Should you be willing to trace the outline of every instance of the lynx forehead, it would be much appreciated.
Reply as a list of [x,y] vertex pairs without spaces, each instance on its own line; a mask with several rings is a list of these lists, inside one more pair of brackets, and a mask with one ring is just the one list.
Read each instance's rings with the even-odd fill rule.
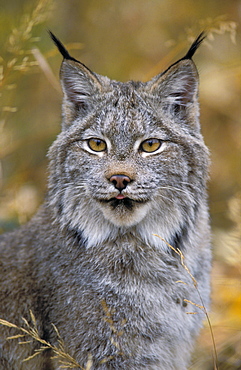
[[[204,38],[202,33],[194,42],[185,56],[148,82],[117,82],[97,74],[72,57],[56,37],[51,36],[63,56],[60,75],[63,92],[62,131],[50,148],[48,155],[50,161],[48,191],[45,202],[31,221],[20,229],[0,237],[1,264],[0,273],[0,318],[21,326],[21,317],[31,320],[34,314],[36,327],[42,340],[50,343],[51,348],[60,344],[54,325],[63,340],[65,352],[82,368],[89,368],[91,355],[92,370],[186,370],[189,364],[193,343],[202,325],[203,315],[202,309],[195,315],[187,315],[194,310],[190,302],[207,307],[209,300],[210,244],[206,184],[208,176],[209,155],[200,132],[198,94],[198,72],[191,58]],[[55,354],[44,350],[38,343],[27,338],[25,344],[19,345],[17,336],[6,327],[0,326],[0,370],[57,370],[62,366]],[[184,268],[175,250],[183,253],[190,272],[197,281],[199,292],[193,284],[193,280]]]

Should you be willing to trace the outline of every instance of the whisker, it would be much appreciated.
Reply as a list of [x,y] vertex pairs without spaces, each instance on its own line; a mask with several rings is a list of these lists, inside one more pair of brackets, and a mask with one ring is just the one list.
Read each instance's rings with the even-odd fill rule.
[[56,192],[60,195],[65,194],[66,190],[70,190],[70,188],[72,192],[79,190],[81,190],[81,191],[85,189],[85,186],[83,185],[79,185],[81,184],[76,185],[75,183],[68,183],[64,185],[63,185],[61,189]]
[[[169,197],[167,197],[162,194],[158,194],[159,197],[163,199],[168,200],[170,202],[174,203],[174,200]],[[156,203],[158,203],[157,201]]]
[[189,192],[180,188],[172,186],[161,186],[160,189],[165,189],[177,191],[181,192],[189,196],[190,198],[190,196],[193,197],[193,195]]

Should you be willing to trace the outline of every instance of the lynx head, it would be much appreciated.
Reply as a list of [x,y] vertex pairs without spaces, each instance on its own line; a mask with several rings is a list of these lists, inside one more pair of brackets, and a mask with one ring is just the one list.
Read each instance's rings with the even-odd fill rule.
[[62,131],[49,151],[50,165],[49,199],[62,226],[80,232],[89,244],[101,243],[112,235],[119,232],[142,230],[142,234],[160,233],[169,241],[172,233],[179,233],[184,224],[193,218],[198,204],[204,195],[207,175],[208,154],[200,133],[198,98],[198,72],[192,60],[192,56],[203,39],[203,33],[198,37],[184,57],[172,65],[165,71],[146,83],[129,81],[125,83],[114,81],[92,72],[83,64],[72,57],[56,37],[51,34],[64,59],[62,63],[60,74],[63,93],[63,114]]

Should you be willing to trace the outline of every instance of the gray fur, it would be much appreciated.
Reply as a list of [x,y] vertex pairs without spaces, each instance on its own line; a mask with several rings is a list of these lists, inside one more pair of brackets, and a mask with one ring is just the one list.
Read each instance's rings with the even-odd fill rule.
[[[61,69],[61,82],[64,94],[62,131],[49,150],[49,188],[45,203],[29,223],[14,232],[1,236],[1,295],[0,318],[22,326],[21,316],[30,321],[29,309],[34,313],[41,336],[54,345],[59,344],[51,323],[55,324],[65,344],[66,350],[84,368],[90,354],[93,362],[92,369],[161,370],[187,370],[192,349],[204,318],[203,311],[185,300],[201,304],[199,295],[190,275],[182,265],[180,258],[167,244],[180,249],[185,257],[185,262],[198,284],[198,289],[206,308],[209,304],[210,236],[206,189],[208,174],[209,156],[200,131],[198,97],[198,74],[192,59],[184,58],[147,83],[135,82],[120,83],[96,74],[66,53]],[[40,347],[36,341],[20,346],[17,340],[6,340],[7,336],[17,334],[16,330],[0,326],[0,369],[23,370],[27,369],[48,370],[60,369],[58,361],[51,358],[53,353],[46,351],[27,362],[21,361]],[[130,182],[121,193],[126,199],[118,200],[119,191],[110,180],[115,175],[129,176]],[[143,141],[154,138],[161,140],[162,144],[155,152],[149,153],[141,150]],[[95,152],[87,145],[90,138],[98,138],[106,143],[106,151]],[[194,311],[198,314],[187,314]]]

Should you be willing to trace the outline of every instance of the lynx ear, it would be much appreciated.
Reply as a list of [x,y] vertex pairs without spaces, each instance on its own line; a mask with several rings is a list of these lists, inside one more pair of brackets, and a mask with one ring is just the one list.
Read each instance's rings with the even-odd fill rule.
[[172,65],[163,73],[153,78],[147,85],[148,91],[155,96],[161,105],[167,112],[180,119],[183,123],[188,123],[192,122],[196,127],[199,112],[198,103],[198,87],[199,81],[197,69],[192,59],[192,57],[199,46],[205,37],[204,33],[201,33],[193,43],[185,56]]
[[160,75],[155,77],[149,84],[151,93],[159,98],[161,103],[168,111],[173,113],[184,112],[191,104],[195,103],[197,99],[198,87],[198,74],[196,68],[194,64],[191,60],[182,60],[170,67],[167,71]]
[[67,101],[73,103],[77,109],[87,111],[92,98],[96,93],[101,91],[101,85],[96,75],[92,72],[84,65],[82,63],[71,60],[64,60],[62,64],[60,74],[62,87]]
[[76,117],[83,117],[93,108],[95,95],[101,91],[102,86],[97,76],[84,65],[70,55],[61,42],[50,32],[51,37],[58,48],[64,59],[63,60],[60,72],[61,83],[64,95],[63,104],[64,127],[70,125]]

